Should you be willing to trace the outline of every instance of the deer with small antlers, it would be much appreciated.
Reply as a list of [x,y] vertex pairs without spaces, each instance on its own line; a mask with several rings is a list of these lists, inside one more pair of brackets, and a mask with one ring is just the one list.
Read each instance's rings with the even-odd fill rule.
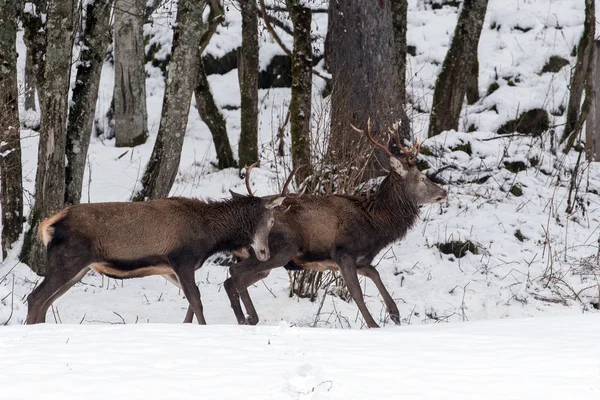
[[[370,142],[389,157],[390,171],[378,188],[375,194],[369,197],[334,195],[319,196],[305,195],[300,199],[287,196],[282,208],[287,212],[276,212],[274,225],[269,236],[271,259],[262,262],[243,250],[234,252],[242,261],[230,267],[230,277],[225,281],[224,286],[229,296],[232,308],[240,324],[257,324],[258,316],[247,290],[249,286],[266,277],[271,269],[285,265],[287,269],[339,270],[368,327],[379,327],[365,305],[357,274],[363,275],[371,279],[381,293],[392,320],[399,324],[400,318],[398,308],[381,280],[378,272],[372,265],[373,258],[387,245],[404,237],[407,232],[418,220],[420,205],[443,202],[447,196],[447,192],[431,181],[415,167],[420,146],[417,142],[413,148],[407,148],[397,143],[402,155],[396,156],[389,151],[390,136],[386,145],[377,142],[371,135],[369,119],[366,132],[353,127],[359,133],[365,135]],[[243,314],[239,299],[244,303],[248,317]]]

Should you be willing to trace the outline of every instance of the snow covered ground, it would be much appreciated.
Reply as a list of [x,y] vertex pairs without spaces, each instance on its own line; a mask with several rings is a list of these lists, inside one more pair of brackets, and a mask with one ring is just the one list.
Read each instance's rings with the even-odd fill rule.
[[0,396],[3,400],[44,399],[178,399],[187,398],[220,399],[476,399],[522,400],[541,399],[597,399],[600,395],[600,315],[584,315],[558,318],[552,317],[406,327],[381,330],[342,330],[294,328],[283,322],[277,326],[261,327],[213,326],[150,324],[121,326],[55,325],[2,328],[0,338]]

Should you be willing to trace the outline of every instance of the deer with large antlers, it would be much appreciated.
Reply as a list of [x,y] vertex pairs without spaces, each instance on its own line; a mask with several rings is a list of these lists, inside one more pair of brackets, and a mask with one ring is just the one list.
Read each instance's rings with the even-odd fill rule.
[[[419,150],[418,142],[413,148],[407,148],[397,143],[402,155],[396,156],[389,149],[389,139],[386,145],[377,142],[371,135],[369,120],[366,131],[354,128],[389,157],[390,171],[373,196],[365,197],[334,195],[321,196],[307,195],[300,198],[287,197],[282,207],[286,212],[275,212],[275,224],[270,233],[269,240],[271,258],[263,262],[242,251],[235,252],[239,258],[246,258],[230,268],[231,277],[226,280],[224,286],[230,298],[231,304],[239,323],[257,324],[258,316],[247,290],[249,286],[268,275],[271,269],[284,265],[289,269],[301,268],[318,270],[335,269],[339,270],[368,327],[379,327],[366,307],[356,273],[369,277],[381,293],[392,320],[399,324],[400,319],[398,308],[381,280],[378,271],[371,265],[375,256],[387,245],[404,237],[407,232],[417,221],[420,205],[442,202],[447,198],[447,192],[431,181],[416,168],[416,160]],[[239,299],[244,303],[248,317],[243,314]]]

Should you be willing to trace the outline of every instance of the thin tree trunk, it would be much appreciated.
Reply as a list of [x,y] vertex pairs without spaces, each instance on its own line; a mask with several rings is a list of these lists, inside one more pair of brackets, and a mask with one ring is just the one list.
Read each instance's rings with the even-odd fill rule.
[[1,255],[3,260],[6,256],[7,251],[18,239],[23,227],[23,200],[21,154],[18,103],[18,92],[16,59],[17,55],[16,46],[16,38],[17,32],[15,3],[11,0],[0,0],[0,139],[0,199],[2,232],[1,233]]
[[[26,87],[31,89],[26,92],[26,96],[33,96],[33,104],[29,103],[30,108],[26,104],[26,109],[31,109],[35,109],[35,90],[40,88],[37,82],[43,78],[43,62],[46,45],[46,37],[43,33],[45,22],[42,17],[46,12],[47,4],[46,0],[35,0],[31,2],[33,6],[22,12],[22,21],[24,29],[24,39],[27,49],[26,72]],[[41,93],[37,94],[41,102]]]
[[136,146],[145,142],[148,137],[145,80],[145,57],[143,33],[143,28],[146,5],[146,0],[115,0],[114,27],[115,88],[114,93],[115,115],[115,146],[120,147],[127,147]]
[[574,129],[579,118],[581,103],[585,86],[586,77],[590,62],[592,49],[594,44],[595,30],[595,0],[585,0],[585,17],[583,33],[577,48],[577,62],[571,80],[569,101],[566,112],[566,117],[565,126],[562,138],[560,142],[564,142],[570,135]]
[[36,111],[35,92],[36,94],[36,79],[33,66],[32,67],[33,61],[31,55],[29,51],[27,51],[25,69],[25,75],[24,82],[25,86],[24,91],[25,91],[24,96],[25,96],[24,105],[26,111]]
[[476,103],[479,99],[479,80],[478,82],[479,67],[478,56],[476,52],[476,56],[473,62],[470,75],[469,76],[466,85],[466,93],[467,101],[469,105]]
[[477,49],[487,8],[488,0],[465,0],[457,24],[451,46],[446,56],[435,86],[428,136],[432,137],[446,130],[457,130],[461,111],[469,79],[472,74],[473,61],[477,56]]
[[227,132],[226,122],[220,110],[214,100],[204,68],[203,62],[199,53],[198,55],[198,81],[194,92],[199,115],[208,127],[211,133],[217,156],[218,164],[219,169],[231,168],[236,167],[236,163],[232,151]]
[[188,118],[192,92],[196,86],[199,74],[199,47],[201,39],[208,27],[202,20],[202,14],[206,1],[188,0],[180,0],[178,4],[177,24],[174,29],[174,35],[172,56],[169,64],[168,75],[158,134],[154,149],[142,180],[142,189],[133,199],[139,201],[167,197],[174,182],[179,165]]
[[302,181],[311,174],[311,152],[310,129],[312,94],[312,53],[311,30],[312,14],[310,9],[304,6],[297,0],[287,0],[287,5],[294,28],[294,47],[292,59],[292,81],[290,111],[291,137],[292,141],[291,151],[294,168],[300,165],[304,166],[297,174],[297,179]]
[[238,149],[239,166],[249,165],[258,161],[258,54],[259,50],[258,39],[258,10],[256,0],[240,0],[242,19],[242,39],[241,56],[239,59],[241,65],[240,74],[241,108],[241,130]]
[[47,17],[45,29],[46,47],[43,69],[43,79],[37,81],[40,91],[41,125],[36,182],[35,204],[30,215],[30,228],[26,235],[21,257],[36,273],[44,275],[44,248],[41,242],[35,239],[39,221],[60,211],[64,207],[65,187],[65,157],[68,98],[73,43],[74,1],[49,0],[47,4]]
[[591,98],[590,109],[587,116],[586,125],[586,153],[588,161],[600,161],[600,40],[595,40],[591,60],[591,72],[587,80],[589,81],[591,90],[589,94]]
[[66,190],[65,201],[67,205],[79,204],[81,198],[83,177],[85,169],[87,154],[94,121],[96,104],[100,82],[100,78],[105,52],[110,42],[110,12],[111,0],[96,0],[96,2],[88,3],[85,12],[85,21],[80,59],[77,67],[75,83],[68,120],[68,132],[66,150],[67,161],[66,176]]
[[410,138],[410,128],[403,105],[398,75],[399,71],[393,38],[394,33],[390,1],[382,2],[368,0],[355,1],[330,1],[331,13],[331,48],[329,66],[333,76],[331,100],[332,111],[331,118],[331,136],[329,150],[329,156],[340,170],[345,170],[348,182],[343,185],[351,186],[366,178],[381,174],[388,165],[388,161],[382,152],[376,152],[370,157],[365,171],[354,178],[349,174],[357,167],[360,171],[372,150],[366,139],[352,130],[350,124],[364,129],[370,117],[373,137],[383,142],[386,140],[388,131],[396,122],[401,121],[400,134],[401,138]]
[[408,2],[407,0],[391,0],[392,17],[394,34],[394,51],[396,55],[396,62],[397,62],[400,97],[404,103],[406,96],[406,68],[407,46],[407,24]]

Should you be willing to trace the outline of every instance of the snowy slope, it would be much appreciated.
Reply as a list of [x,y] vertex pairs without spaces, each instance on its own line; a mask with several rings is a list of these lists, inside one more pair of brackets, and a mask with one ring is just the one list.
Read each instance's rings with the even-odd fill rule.
[[273,327],[254,327],[177,325],[93,326],[71,325],[3,328],[0,340],[0,396],[3,400],[35,399],[147,399],[203,398],[208,399],[488,399],[545,399],[597,399],[600,394],[600,347],[597,336],[600,326],[600,315],[560,318],[519,319],[463,324],[420,326],[374,331],[309,329],[289,327],[285,322]]

